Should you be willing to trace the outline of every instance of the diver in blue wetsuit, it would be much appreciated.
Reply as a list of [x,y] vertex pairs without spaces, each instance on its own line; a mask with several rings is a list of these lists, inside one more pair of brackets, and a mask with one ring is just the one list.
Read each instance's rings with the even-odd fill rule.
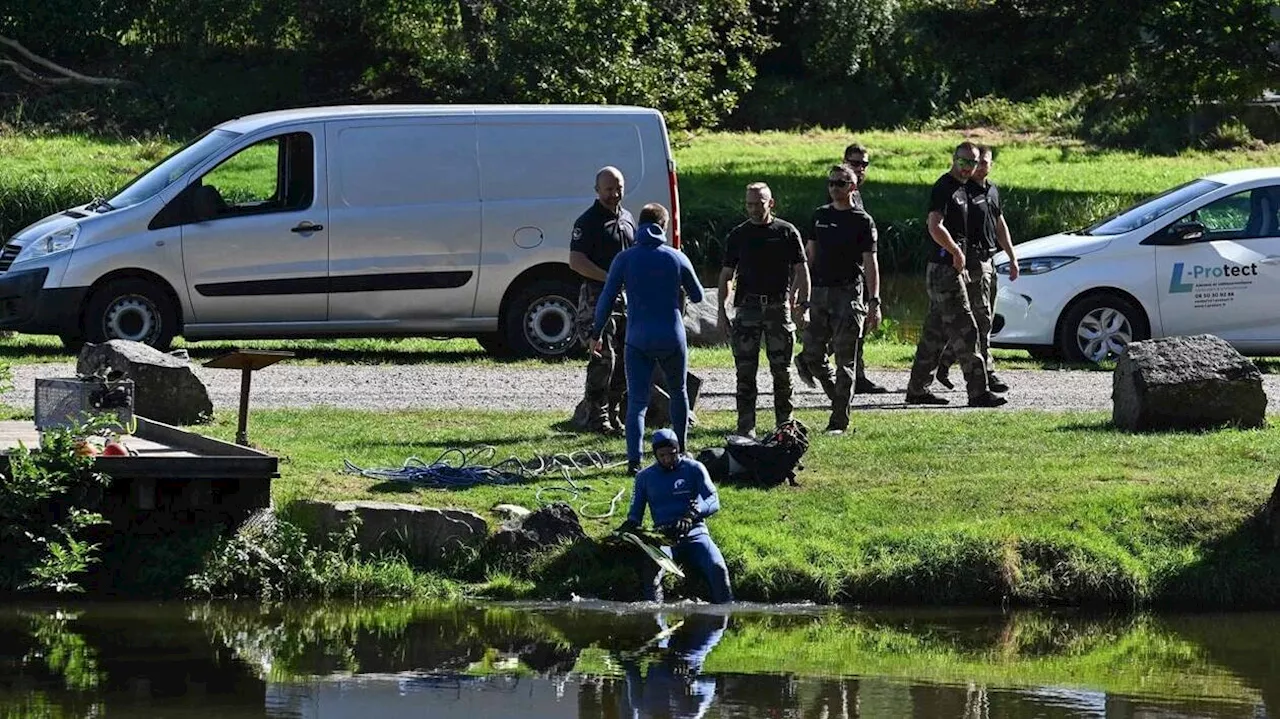
[[593,351],[603,350],[601,336],[616,298],[625,285],[627,300],[627,334],[624,353],[627,383],[626,436],[628,468],[632,475],[639,470],[644,423],[655,366],[662,369],[670,399],[670,414],[680,453],[685,451],[689,409],[686,380],[688,366],[686,337],[682,316],[681,288],[695,304],[703,299],[702,287],[688,258],[681,252],[666,245],[664,231],[670,215],[661,204],[652,203],[642,208],[633,246],[617,255],[610,265],[606,281],[596,306]]
[[[633,532],[640,527],[647,505],[652,516],[654,527],[669,538],[672,546],[663,548],[664,552],[683,565],[696,567],[705,576],[710,588],[710,602],[727,603],[733,600],[728,571],[723,556],[711,537],[704,519],[720,509],[718,494],[705,466],[693,459],[680,454],[676,436],[672,430],[664,428],[654,433],[652,443],[656,462],[635,476],[632,501],[627,520],[618,528],[617,532]],[[664,573],[659,571],[651,584],[645,585],[645,599],[661,602],[661,583]]]

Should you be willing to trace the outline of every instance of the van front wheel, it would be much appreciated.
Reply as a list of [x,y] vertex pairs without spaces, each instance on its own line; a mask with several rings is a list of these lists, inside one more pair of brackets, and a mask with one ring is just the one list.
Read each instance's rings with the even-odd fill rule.
[[558,359],[568,356],[580,348],[576,330],[576,308],[577,286],[567,282],[552,280],[541,280],[530,284],[517,292],[509,303],[504,319],[505,344],[513,356]]
[[114,339],[121,339],[141,342],[162,351],[166,351],[177,332],[177,314],[166,293],[151,282],[134,277],[110,282],[93,293],[85,313],[85,338],[90,342],[98,343]]

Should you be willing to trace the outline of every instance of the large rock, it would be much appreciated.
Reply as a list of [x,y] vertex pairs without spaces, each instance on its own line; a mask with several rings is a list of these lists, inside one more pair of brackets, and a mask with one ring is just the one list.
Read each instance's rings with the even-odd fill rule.
[[541,551],[562,543],[584,539],[586,535],[574,510],[567,503],[557,502],[542,508],[521,519],[513,519],[505,523],[501,529],[493,535],[492,544],[501,551],[515,553],[524,553]]
[[166,354],[142,343],[124,340],[112,340],[102,344],[86,344],[79,355],[76,373],[83,375],[118,373],[134,382],[134,414],[169,424],[186,425],[208,422],[212,419],[213,407],[206,387],[193,372],[188,361],[182,357]]
[[704,300],[700,303],[687,303],[683,318],[688,346],[710,346],[727,344],[727,334],[718,327],[718,287],[704,288]]
[[1132,431],[1211,428],[1227,425],[1241,427],[1260,427],[1264,425],[1267,400],[1258,368],[1222,339],[1211,335],[1188,336],[1133,342],[1117,363],[1113,376],[1113,421],[1117,427]]
[[362,520],[355,539],[363,551],[373,555],[386,548],[402,551],[410,561],[422,564],[436,562],[450,552],[464,546],[477,546],[488,537],[488,526],[484,519],[475,513],[467,510],[430,508],[409,504],[374,501],[356,501],[328,502],[300,500],[293,505],[293,510],[303,514],[306,525],[321,537],[340,530],[353,515]]

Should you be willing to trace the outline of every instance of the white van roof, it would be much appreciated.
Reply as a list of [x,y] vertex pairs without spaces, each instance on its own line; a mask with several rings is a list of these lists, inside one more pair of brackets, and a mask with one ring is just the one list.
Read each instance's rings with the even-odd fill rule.
[[1280,167],[1271,167],[1269,168],[1253,168],[1227,171],[1206,176],[1203,179],[1230,185],[1258,180],[1268,180],[1275,179],[1280,180]]
[[219,124],[217,128],[240,133],[252,132],[264,127],[302,122],[373,118],[385,118],[442,115],[472,115],[535,114],[551,116],[614,114],[613,115],[659,114],[657,110],[635,106],[523,104],[490,105],[440,104],[404,105],[370,104],[366,105],[327,106],[274,111],[244,116]]

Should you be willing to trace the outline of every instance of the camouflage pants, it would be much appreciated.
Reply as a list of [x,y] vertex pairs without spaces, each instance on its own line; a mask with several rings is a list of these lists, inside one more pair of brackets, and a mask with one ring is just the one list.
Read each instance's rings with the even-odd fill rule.
[[[863,383],[867,381],[863,354],[865,345],[865,310],[863,316],[864,322],[862,332],[856,351],[856,370],[855,375],[857,383]],[[830,376],[833,371],[824,354],[819,364],[811,365],[811,369],[816,379],[821,376]],[[863,293],[864,307],[868,298],[865,284],[863,284]],[[828,345],[827,354],[834,354],[834,349]],[[827,395],[831,396],[831,391],[827,389]]]
[[987,378],[984,363],[977,351],[978,330],[971,306],[965,276],[958,272],[949,264],[929,263],[926,276],[926,287],[929,299],[929,310],[924,322],[915,355],[907,388],[907,395],[920,395],[926,391],[944,349],[949,348],[958,359],[965,377],[969,398],[977,397],[987,392]]
[[[843,429],[847,428],[863,328],[867,313],[860,283],[836,287],[813,287],[811,294],[810,324],[804,330],[800,360],[811,372],[831,400],[831,415],[828,426]],[[826,350],[829,345],[833,350],[835,362],[834,372],[826,362]]]
[[772,302],[767,304],[751,303],[736,308],[736,314],[731,324],[731,340],[737,377],[736,400],[738,418],[737,427],[740,434],[754,429],[756,422],[756,404],[758,395],[757,378],[760,348],[763,342],[773,381],[775,416],[778,423],[791,418],[793,411],[790,366],[794,348],[795,332],[788,305],[784,302]]
[[[626,330],[625,305],[618,301],[605,324],[602,335],[603,345],[600,355],[589,354],[584,389],[584,401],[587,406],[587,426],[594,428],[607,424],[610,417],[620,417],[622,401],[626,388],[624,353]],[[596,283],[584,282],[580,289],[577,308],[577,331],[580,340],[589,351],[594,338],[590,336],[594,324],[595,310],[602,287]]]
[[[996,290],[996,276],[993,263],[989,260],[981,263],[981,268],[972,268],[968,269],[970,281],[966,285],[968,295],[978,332],[978,350],[984,361],[985,370],[989,373],[994,372],[994,364],[990,349],[990,339]],[[954,363],[954,356],[948,347],[942,353],[939,363],[939,369],[948,368]]]

